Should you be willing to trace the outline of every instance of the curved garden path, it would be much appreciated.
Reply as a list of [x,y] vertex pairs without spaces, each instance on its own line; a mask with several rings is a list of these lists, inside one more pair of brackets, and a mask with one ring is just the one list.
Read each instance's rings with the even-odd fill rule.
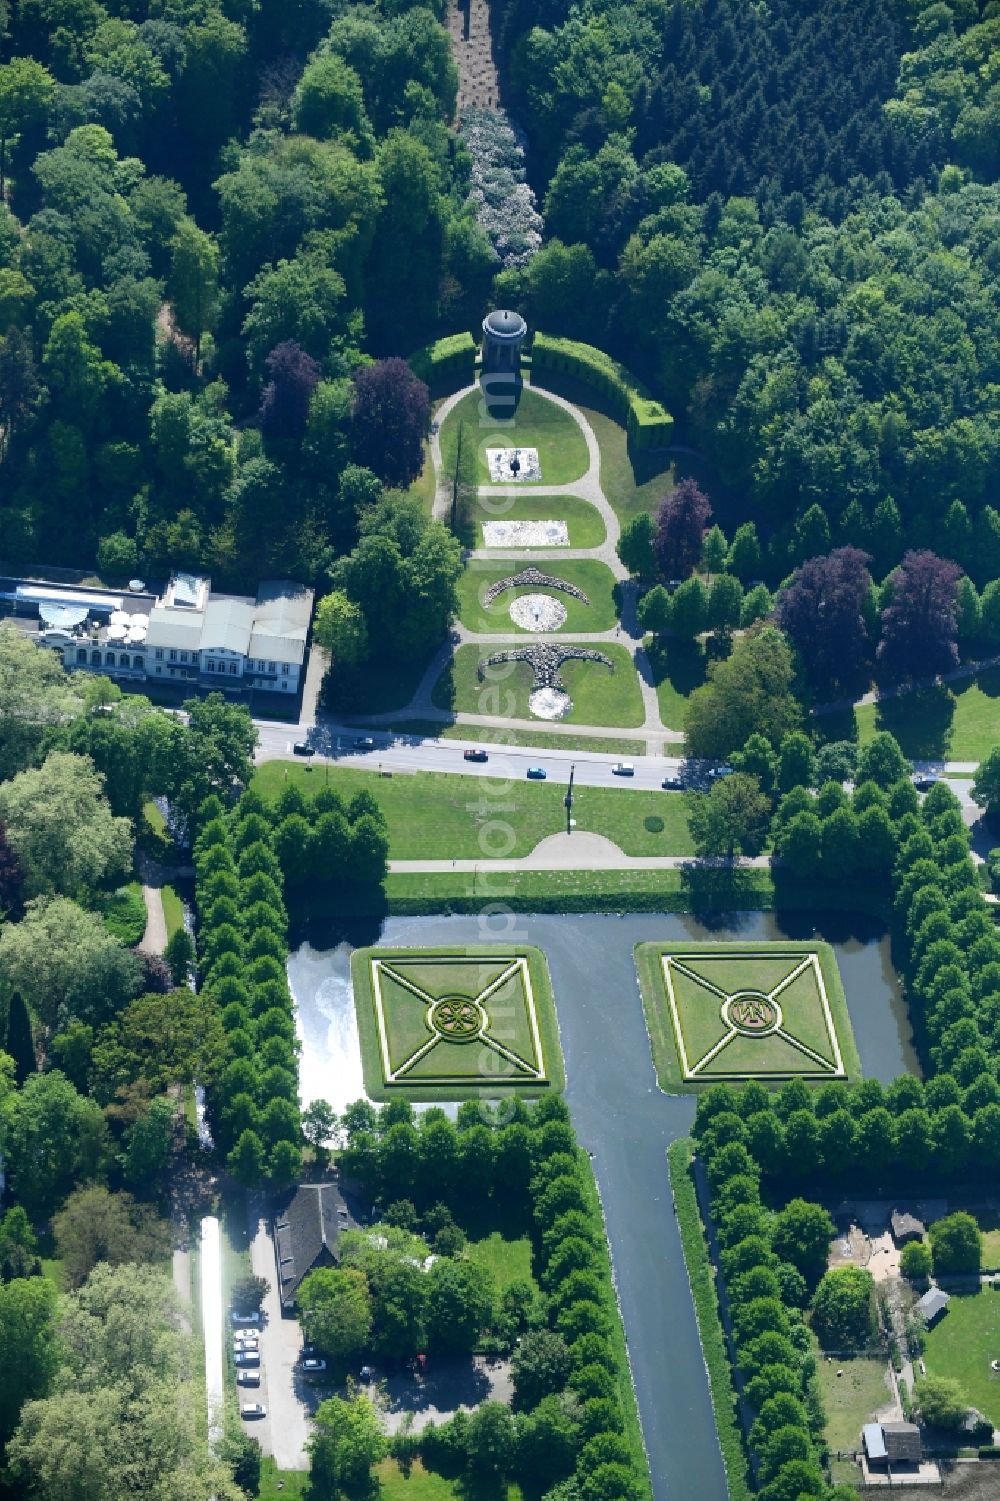
[[[533,384],[530,389],[565,412],[579,427],[587,448],[587,467],[581,478],[565,484],[479,485],[481,497],[564,496],[586,500],[600,513],[605,527],[605,540],[593,549],[475,549],[468,554],[470,558],[557,567],[564,560],[594,560],[607,567],[620,588],[622,600],[619,626],[603,632],[485,634],[472,632],[457,622],[450,638],[431,659],[410,703],[403,709],[380,715],[365,716],[367,724],[394,723],[417,718],[439,723],[466,723],[507,729],[557,731],[571,735],[616,738],[627,732],[643,735],[649,754],[662,755],[665,744],[682,742],[683,732],[663,725],[654,677],[638,622],[636,589],[617,553],[620,522],[601,485],[601,450],[592,426],[582,412],[566,398]],[[642,724],[631,729],[529,719],[511,719],[439,709],[433,702],[433,689],[458,644],[509,645],[572,639],[576,641],[618,641],[633,659],[642,698],[644,716]],[[451,508],[451,492],[443,463],[440,433],[449,415],[461,401],[481,389],[475,382],[446,397],[435,413],[435,430],[430,439],[430,455],[437,479],[432,515],[446,524]]]

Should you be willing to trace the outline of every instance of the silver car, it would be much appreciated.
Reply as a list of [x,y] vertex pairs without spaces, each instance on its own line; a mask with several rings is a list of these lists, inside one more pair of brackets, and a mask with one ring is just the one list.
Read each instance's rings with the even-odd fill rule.
[[240,1409],[241,1413],[241,1417],[245,1420],[260,1419],[266,1417],[266,1407],[261,1403],[244,1404]]

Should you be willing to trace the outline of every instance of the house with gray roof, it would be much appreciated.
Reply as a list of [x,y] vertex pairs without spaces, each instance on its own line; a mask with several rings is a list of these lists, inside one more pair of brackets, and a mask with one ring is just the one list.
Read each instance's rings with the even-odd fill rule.
[[916,1303],[916,1307],[925,1320],[929,1328],[946,1309],[950,1301],[950,1295],[938,1287],[932,1285]]
[[272,1221],[272,1235],[275,1251],[277,1279],[276,1283],[283,1313],[294,1312],[299,1285],[308,1274],[315,1268],[337,1266],[340,1260],[340,1235],[343,1230],[356,1227],[337,1183],[325,1182],[300,1185],[275,1203]]

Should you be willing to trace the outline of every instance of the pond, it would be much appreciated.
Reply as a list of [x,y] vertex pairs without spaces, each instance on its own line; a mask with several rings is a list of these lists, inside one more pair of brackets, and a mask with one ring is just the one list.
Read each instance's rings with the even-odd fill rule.
[[725,1501],[727,1492],[710,1399],[667,1176],[666,1147],[692,1129],[695,1099],[662,1094],[656,1083],[634,965],[633,947],[643,941],[826,939],[836,950],[864,1074],[886,1082],[906,1071],[918,1071],[908,1022],[890,960],[888,941],[871,920],[838,914],[790,915],[755,912],[729,915],[707,926],[683,914],[434,916],[387,919],[374,934],[369,923],[325,953],[304,945],[289,959],[289,979],[298,1009],[303,1104],[320,1095],[339,1110],[362,1093],[361,1065],[350,980],[352,946],[380,941],[393,946],[516,942],[537,944],[548,957],[567,1072],[566,1098],[579,1139],[592,1157],[603,1205],[656,1501],[697,1496],[700,1501]]

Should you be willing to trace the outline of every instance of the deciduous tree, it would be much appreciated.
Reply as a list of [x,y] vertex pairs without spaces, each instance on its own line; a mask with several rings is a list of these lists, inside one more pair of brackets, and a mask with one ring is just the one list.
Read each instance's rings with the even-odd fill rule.
[[423,466],[423,446],[430,423],[430,398],[427,386],[415,376],[404,360],[393,357],[359,369],[354,376],[354,392],[351,416],[351,440],[355,462],[370,469],[387,484],[404,489],[417,478]]

